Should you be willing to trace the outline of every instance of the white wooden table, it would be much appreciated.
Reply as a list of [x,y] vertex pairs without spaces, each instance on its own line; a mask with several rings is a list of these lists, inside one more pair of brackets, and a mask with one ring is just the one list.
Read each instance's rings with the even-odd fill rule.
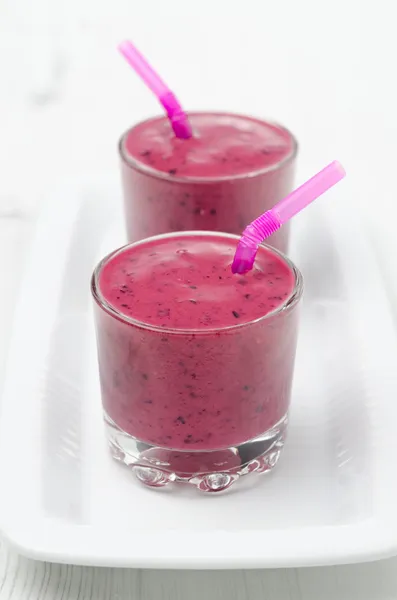
[[394,600],[397,596],[397,577],[396,560],[391,560],[373,564],[350,567],[286,570],[252,571],[217,571],[211,572],[189,571],[151,571],[90,568],[34,562],[19,556],[3,546],[0,550],[0,600],[11,600],[202,600],[292,600],[296,599],[341,600]]
[[[395,29],[397,6],[394,0],[335,0],[331,5],[313,0],[267,2],[256,0],[217,2],[210,0],[146,0],[140,3],[129,0],[34,0],[4,0],[0,5],[0,278],[0,383],[3,377],[12,312],[23,266],[44,192],[50,191],[55,181],[69,176],[117,168],[116,139],[128,123],[157,111],[156,103],[128,71],[114,50],[115,43],[126,36],[134,39],[182,94],[185,105],[195,108],[225,108],[268,115],[289,124],[301,141],[300,163],[303,177],[337,157],[349,171],[348,187],[359,211],[366,218],[392,301],[397,306],[395,165],[397,153],[397,94],[394,63],[397,52]],[[397,598],[397,558],[368,565],[293,570],[202,572],[118,570],[43,564],[23,558],[0,541],[0,600],[73,599],[151,600],[238,599],[387,600]],[[185,26],[176,19],[186,17]]]
[[0,600],[211,600],[359,600],[394,600],[397,596],[397,564],[395,559],[374,564],[348,567],[288,570],[251,571],[217,571],[211,572],[189,571],[151,571],[90,568],[34,562],[19,556],[3,546],[0,550]]

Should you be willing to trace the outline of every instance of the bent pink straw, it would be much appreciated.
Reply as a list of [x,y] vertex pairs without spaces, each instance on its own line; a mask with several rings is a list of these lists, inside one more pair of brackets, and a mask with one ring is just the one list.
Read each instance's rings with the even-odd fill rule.
[[137,49],[130,41],[124,41],[118,47],[120,52],[131,66],[156,96],[165,109],[176,137],[183,139],[187,139],[192,137],[192,131],[186,115],[176,97]]
[[237,247],[232,266],[232,272],[242,274],[252,269],[259,244],[276,231],[286,222],[334,185],[344,178],[346,174],[341,163],[334,161],[282,200],[271,209],[253,221],[244,231]]

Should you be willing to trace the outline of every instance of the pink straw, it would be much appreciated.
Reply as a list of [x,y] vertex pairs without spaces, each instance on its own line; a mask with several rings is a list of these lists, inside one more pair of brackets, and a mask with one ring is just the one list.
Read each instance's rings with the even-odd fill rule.
[[176,137],[183,139],[188,139],[192,137],[192,131],[186,115],[176,97],[137,49],[130,41],[124,41],[118,47],[120,52],[131,66],[156,96],[165,109]]
[[282,200],[271,209],[253,221],[244,231],[237,247],[232,266],[232,272],[242,274],[252,269],[259,244],[276,231],[286,222],[334,185],[344,178],[346,174],[340,162],[334,161]]

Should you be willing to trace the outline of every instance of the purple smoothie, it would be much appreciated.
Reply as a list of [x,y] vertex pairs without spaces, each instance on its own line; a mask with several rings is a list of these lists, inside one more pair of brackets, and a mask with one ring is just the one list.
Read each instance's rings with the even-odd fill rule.
[[118,428],[142,442],[165,448],[192,450],[224,449],[261,436],[286,416],[289,407],[297,334],[297,306],[301,291],[300,275],[288,260],[266,246],[260,247],[254,269],[243,276],[232,275],[230,267],[237,242],[235,237],[201,232],[163,236],[127,246],[105,258],[94,274],[93,288],[101,385],[104,410]]
[[[124,205],[128,240],[135,241],[150,236],[168,232],[188,230],[211,230],[240,234],[246,225],[262,213],[272,207],[292,190],[295,161],[297,146],[292,134],[281,126],[245,116],[223,113],[190,113],[189,119],[193,129],[193,137],[188,140],[176,139],[166,117],[158,117],[138,124],[123,135],[120,144],[120,149],[124,198]],[[288,245],[288,227],[284,227],[268,240],[270,244],[285,252]]]

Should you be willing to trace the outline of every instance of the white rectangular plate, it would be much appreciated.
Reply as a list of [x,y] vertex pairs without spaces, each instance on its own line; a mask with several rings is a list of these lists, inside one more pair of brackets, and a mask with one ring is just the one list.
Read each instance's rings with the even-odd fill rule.
[[101,255],[124,242],[118,182],[99,178],[66,184],[56,193],[39,223],[17,309],[2,406],[0,441],[0,527],[5,537],[21,552],[35,558],[79,564],[166,568],[243,568],[301,566],[354,562],[390,556],[397,550],[397,353],[396,336],[387,297],[366,239],[347,211],[347,202],[332,192],[295,220],[292,256],[303,271],[306,287],[293,393],[290,436],[276,472],[268,476],[252,476],[225,495],[210,497],[189,489],[155,491],[139,486],[128,469],[110,460],[103,433],[89,286],[91,271]]

